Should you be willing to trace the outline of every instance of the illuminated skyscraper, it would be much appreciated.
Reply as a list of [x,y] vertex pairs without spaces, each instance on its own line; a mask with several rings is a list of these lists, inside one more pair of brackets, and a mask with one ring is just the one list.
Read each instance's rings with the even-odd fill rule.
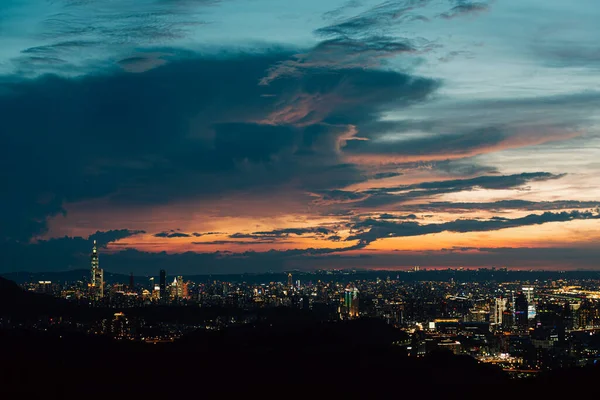
[[292,274],[290,273],[288,273],[288,278],[287,285],[289,289],[292,289],[293,287],[293,281]]
[[103,270],[99,266],[99,255],[97,249],[97,243],[95,239],[93,242],[93,247],[91,257],[91,274],[90,293],[90,297],[96,300],[100,299],[104,297],[104,291]]
[[494,299],[493,308],[491,314],[491,321],[489,321],[499,329],[503,324],[503,319],[504,313],[507,309],[508,298],[499,297],[499,298]]
[[177,276],[174,281],[173,284],[175,288],[175,295],[174,297],[178,299],[183,299],[184,297],[184,284],[183,277],[181,276]]
[[359,308],[358,289],[354,287],[349,287],[345,289],[343,301],[342,312],[343,317],[347,319],[351,319],[355,318],[359,316]]
[[535,288],[531,286],[526,286],[522,287],[523,294],[524,294],[527,300],[528,304],[528,319],[534,319],[536,315],[535,302],[534,298],[535,296]]

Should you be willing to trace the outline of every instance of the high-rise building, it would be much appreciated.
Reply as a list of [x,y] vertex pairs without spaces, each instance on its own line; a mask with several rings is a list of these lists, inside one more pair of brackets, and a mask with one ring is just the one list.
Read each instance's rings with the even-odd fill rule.
[[130,274],[129,280],[129,284],[128,289],[130,292],[134,292],[135,291],[135,287],[134,276],[132,272]]
[[90,294],[90,298],[96,300],[100,299],[104,297],[104,291],[103,270],[99,266],[99,256],[97,248],[97,243],[95,239],[93,242],[93,247],[91,257],[91,273]]
[[171,285],[171,297],[178,300],[184,299],[187,295],[187,286],[184,282],[182,276],[177,276]]
[[169,296],[167,291],[166,276],[166,271],[163,269],[161,269],[160,272],[159,284],[160,294],[160,298],[161,302],[165,303],[168,302]]
[[515,307],[514,305],[515,313],[515,323],[518,328],[524,330],[528,329],[528,302],[525,294],[521,292],[517,297],[515,301]]
[[293,281],[292,274],[290,273],[288,273],[288,278],[287,283],[288,289],[292,289],[293,287]]
[[347,319],[351,319],[355,318],[359,316],[359,308],[358,289],[355,287],[349,287],[345,289],[344,294],[342,310],[342,316]]
[[503,317],[504,313],[507,309],[508,298],[500,297],[499,298],[495,298],[492,307],[492,311],[490,317],[492,325],[493,324],[498,328],[503,325]]
[[535,302],[535,288],[532,286],[523,286],[522,291],[526,298],[528,303],[528,319],[532,320],[533,319],[534,319],[536,315]]

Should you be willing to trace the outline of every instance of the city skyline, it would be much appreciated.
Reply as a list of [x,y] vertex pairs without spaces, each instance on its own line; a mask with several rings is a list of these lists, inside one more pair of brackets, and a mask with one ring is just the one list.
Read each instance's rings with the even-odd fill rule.
[[591,0],[569,4],[557,0],[497,1],[440,0],[289,2],[224,0],[26,1],[0,2],[0,103],[1,171],[5,192],[0,201],[0,272],[49,272],[90,268],[90,251],[97,242],[102,270],[113,273],[156,274],[162,269],[181,275],[327,269],[381,269],[481,267],[557,270],[600,270],[600,179],[597,173],[600,138],[596,110],[600,102],[599,59],[595,39],[600,11]]

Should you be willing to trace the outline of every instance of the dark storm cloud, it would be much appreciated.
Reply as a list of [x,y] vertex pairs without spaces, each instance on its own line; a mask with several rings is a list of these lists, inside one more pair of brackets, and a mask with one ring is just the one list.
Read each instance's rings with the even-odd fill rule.
[[[347,124],[372,119],[384,106],[401,107],[423,100],[439,86],[437,82],[400,73],[359,69],[328,71],[319,70],[309,71],[300,79],[280,79],[266,87],[257,85],[265,70],[288,57],[289,53],[274,52],[265,54],[205,59],[188,56],[181,60],[138,74],[117,73],[93,75],[76,79],[46,76],[31,80],[5,77],[0,103],[1,135],[4,144],[0,150],[0,171],[7,195],[0,200],[1,237],[25,240],[44,231],[46,217],[63,211],[62,203],[108,196],[112,203],[160,204],[179,199],[216,196],[227,192],[277,188],[293,181],[299,190],[313,191],[335,188],[366,179],[357,166],[339,162],[339,146],[352,136]],[[331,97],[325,108],[317,99]],[[279,123],[260,123],[274,119]],[[275,96],[263,97],[266,92]]]
[[351,225],[352,229],[360,232],[346,238],[347,241],[357,240],[361,243],[367,244],[379,239],[394,237],[418,236],[444,232],[471,232],[492,231],[523,226],[538,225],[550,222],[565,222],[575,220],[600,219],[600,215],[589,211],[573,211],[556,213],[548,212],[539,215],[531,214],[521,218],[510,219],[504,218],[494,218],[487,220],[464,219],[438,224],[420,224],[416,222],[403,222],[399,223],[382,220],[368,219]]

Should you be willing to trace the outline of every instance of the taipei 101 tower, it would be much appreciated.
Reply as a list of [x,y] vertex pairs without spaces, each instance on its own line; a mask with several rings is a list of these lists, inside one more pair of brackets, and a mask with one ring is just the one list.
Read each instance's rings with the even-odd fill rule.
[[99,257],[97,249],[97,244],[95,239],[93,243],[94,243],[91,256],[91,272],[90,295],[91,299],[98,300],[104,297],[104,293],[103,270],[99,266]]

